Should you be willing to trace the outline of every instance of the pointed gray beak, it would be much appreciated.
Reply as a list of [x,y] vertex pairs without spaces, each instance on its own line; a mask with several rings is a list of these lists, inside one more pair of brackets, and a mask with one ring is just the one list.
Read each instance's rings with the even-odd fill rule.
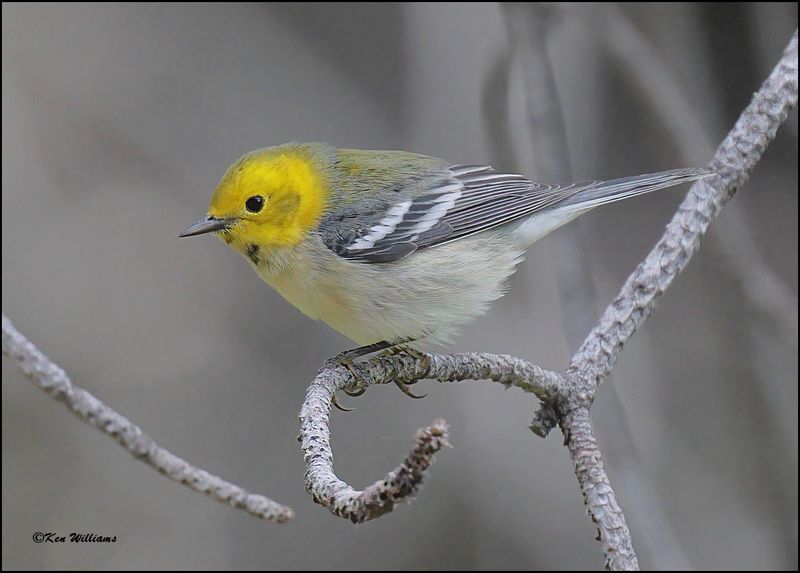
[[228,219],[219,219],[209,215],[208,217],[194,224],[187,228],[179,234],[179,237],[186,237],[215,232],[228,228],[232,221]]

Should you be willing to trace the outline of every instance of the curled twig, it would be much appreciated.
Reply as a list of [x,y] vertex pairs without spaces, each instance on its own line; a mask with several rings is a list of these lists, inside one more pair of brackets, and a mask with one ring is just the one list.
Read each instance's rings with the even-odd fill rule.
[[294,515],[293,510],[261,495],[250,493],[242,488],[195,466],[159,446],[135,424],[99,400],[89,392],[73,384],[64,370],[54,363],[13,326],[11,321],[3,313],[2,320],[2,353],[16,363],[35,385],[55,399],[63,403],[79,418],[110,436],[135,458],[145,462],[170,479],[265,520],[281,523],[291,520]]
[[[308,389],[300,415],[301,426],[300,439],[307,467],[305,478],[306,489],[318,503],[326,507],[335,515],[360,523],[379,517],[393,510],[395,503],[412,498],[419,489],[436,452],[447,443],[448,426],[444,420],[437,420],[430,426],[418,431],[414,448],[403,463],[385,477],[362,491],[358,491],[337,477],[333,468],[333,454],[330,441],[330,415],[333,396],[338,391],[355,385],[351,370],[330,362],[318,374]],[[551,400],[560,394],[564,381],[560,375],[511,356],[480,353],[426,355],[421,359],[404,355],[379,358],[353,365],[361,387],[394,382],[412,383],[425,378],[445,382],[489,379],[507,386],[514,386],[535,394],[542,400]]]

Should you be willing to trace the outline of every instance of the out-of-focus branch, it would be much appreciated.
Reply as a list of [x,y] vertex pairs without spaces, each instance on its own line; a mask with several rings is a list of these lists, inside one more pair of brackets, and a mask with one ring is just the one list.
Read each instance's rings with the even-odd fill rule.
[[518,171],[514,145],[511,135],[511,127],[509,119],[509,103],[508,99],[512,57],[510,49],[504,46],[493,53],[481,87],[481,115],[484,136],[487,142],[487,147],[490,162],[496,167],[511,170]]
[[[533,177],[546,181],[573,181],[570,165],[569,149],[561,102],[547,43],[564,19],[564,7],[558,3],[523,3],[504,3],[503,8],[506,24],[524,75],[526,106],[534,163]],[[557,235],[550,243],[556,265],[558,292],[562,308],[564,331],[570,348],[576,348],[590,330],[598,314],[596,289],[591,271],[592,264],[582,240],[586,227],[583,218],[572,224],[572,232]],[[612,385],[608,390],[614,395],[607,403],[608,415],[602,421],[605,426],[607,437],[617,451],[624,451],[624,463],[627,471],[621,472],[620,483],[630,499],[634,492],[642,492],[635,501],[650,517],[646,525],[651,530],[643,532],[652,534],[657,528],[659,535],[649,535],[645,540],[651,552],[660,555],[662,562],[688,569],[688,563],[666,516],[659,496],[643,477],[638,464],[633,438],[616,388]],[[536,415],[534,427],[546,432],[546,425],[557,419],[547,410],[547,420]],[[635,561],[632,545],[616,542],[617,546],[629,551]],[[587,421],[584,434],[591,437],[592,425]],[[620,513],[622,531],[627,533],[624,516]],[[590,86],[581,86],[586,93],[594,93]],[[613,495],[610,485],[606,483],[609,493]],[[550,128],[545,130],[540,129],[541,124]]]
[[65,371],[55,364],[15,328],[11,321],[3,313],[2,320],[2,353],[20,367],[36,386],[53,398],[63,403],[80,419],[111,437],[135,458],[148,464],[170,479],[222,502],[266,520],[281,523],[291,520],[294,514],[291,509],[261,495],[250,493],[238,486],[194,466],[158,445],[136,425],[83,389],[73,384]]
[[[435,453],[447,444],[448,426],[444,420],[436,420],[432,425],[417,432],[415,447],[402,464],[385,477],[362,491],[358,491],[337,477],[333,468],[333,454],[330,441],[330,414],[333,397],[337,391],[351,387],[355,382],[351,370],[330,361],[320,371],[308,389],[300,415],[301,426],[300,439],[307,467],[305,479],[306,489],[316,502],[326,507],[335,515],[360,523],[376,518],[393,510],[397,503],[413,497],[419,489]],[[490,379],[508,387],[514,386],[535,394],[543,400],[552,400],[564,390],[563,376],[510,356],[475,353],[426,356],[422,360],[406,355],[379,358],[352,366],[361,389],[376,384],[399,382],[411,384],[423,379],[431,379],[443,382]]]
[[[503,3],[503,13],[516,56],[522,69],[525,86],[526,109],[533,156],[535,180],[554,183],[572,181],[572,173],[562,109],[551,61],[547,49],[547,40],[561,10],[555,3],[538,2],[534,3]],[[579,232],[559,235],[554,245],[556,253],[559,292],[566,336],[570,346],[579,344],[591,327],[597,311],[595,307],[596,295],[591,275],[586,271],[591,267],[585,251],[581,246]]]
[[[700,115],[680,88],[680,83],[673,78],[658,52],[637,29],[618,6],[610,4],[597,11],[598,16],[603,18],[603,27],[606,31],[602,37],[609,54],[620,62],[623,70],[650,102],[650,108],[670,133],[685,157],[689,149],[701,149],[711,154],[714,143],[711,139],[709,125],[716,123]],[[759,252],[741,209],[732,208],[727,216],[734,219],[729,225],[720,227],[719,249],[732,267],[749,301],[779,328],[781,338],[793,340],[798,337],[798,300],[776,273],[770,269]]]
[[591,398],[599,384],[610,372],[624,344],[652,313],[660,297],[687,264],[698,247],[700,239],[723,206],[745,182],[797,100],[797,30],[777,65],[738,119],[734,127],[721,144],[708,167],[718,175],[695,183],[666,228],[664,235],[625,283],[621,290],[571,361],[568,374],[576,385],[576,391]]
[[571,170],[562,110],[551,62],[548,56],[546,42],[549,30],[558,15],[558,8],[553,3],[540,2],[535,4],[515,3],[503,3],[503,12],[507,28],[522,69],[525,86],[527,118],[533,144],[533,157],[536,171],[535,176],[540,180],[550,182],[566,181],[571,179]]
[[[572,181],[569,151],[561,103],[546,42],[559,16],[558,7],[552,3],[504,3],[503,11],[510,36],[523,71],[528,122],[535,168],[534,177],[546,181]],[[603,550],[606,555],[618,554],[634,567],[639,568],[624,514],[616,501],[597,446],[587,405],[562,418],[562,429],[587,506],[597,508],[590,514],[599,526]],[[569,345],[575,348],[590,329],[595,316],[596,291],[590,269],[590,262],[580,240],[580,228],[572,233],[559,236],[553,246],[557,263],[556,267],[565,334]],[[552,405],[547,405],[534,416],[532,427],[545,434],[558,417],[553,415]],[[610,500],[615,503],[599,503]]]
[[[638,329],[653,311],[660,297],[687,264],[698,247],[700,239],[723,206],[745,182],[797,100],[798,79],[797,58],[797,32],[795,32],[778,64],[753,98],[717,151],[709,166],[718,176],[695,183],[655,247],[630,277],[579,350],[575,353],[567,370],[568,379],[573,386],[565,402],[557,405],[560,421],[590,513],[599,526],[607,566],[611,569],[638,569],[623,515],[611,490],[592,436],[588,415],[576,417],[574,413],[589,408],[600,383],[610,372],[625,343]],[[582,446],[573,447],[569,442],[577,435],[584,437]],[[580,460],[594,466],[594,470],[580,470]],[[597,491],[605,492],[602,496],[595,496]]]
[[[798,318],[797,296],[781,277],[769,265],[752,232],[743,202],[734,201],[726,209],[726,224],[718,225],[710,236],[715,252],[720,254],[740,288],[744,301],[743,311],[757,319],[747,321],[746,331],[751,341],[746,345],[753,367],[753,382],[770,413],[770,419],[777,427],[774,447],[782,450],[774,459],[796,465],[797,449],[792,444],[796,431],[796,410],[777,389],[784,383],[781,373],[797,368]],[[600,35],[607,51],[618,62],[630,85],[637,87],[652,112],[671,136],[677,148],[687,163],[690,156],[711,154],[715,144],[711,135],[722,131],[724,119],[716,106],[704,106],[701,114],[661,53],[644,33],[635,26],[618,5],[604,4],[601,9],[592,10],[592,26],[600,19],[605,33]],[[698,101],[717,101],[716,86],[701,82],[693,87]],[[797,487],[781,472],[770,472],[775,487]],[[790,544],[796,539],[796,516],[786,515],[790,525],[783,530]],[[763,189],[759,195],[762,201],[769,201],[780,192],[776,189]],[[796,121],[784,122],[787,127],[796,126]],[[754,6],[753,11],[759,13],[759,8]]]

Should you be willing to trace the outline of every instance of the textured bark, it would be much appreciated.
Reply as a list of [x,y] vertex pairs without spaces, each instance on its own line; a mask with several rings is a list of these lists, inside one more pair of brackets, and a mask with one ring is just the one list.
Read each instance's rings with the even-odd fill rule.
[[[300,438],[307,468],[305,478],[306,489],[316,502],[326,507],[335,515],[349,519],[355,523],[362,523],[392,511],[397,503],[412,498],[418,491],[436,452],[447,445],[448,428],[445,420],[435,420],[432,425],[417,432],[414,449],[399,466],[385,477],[360,492],[337,477],[333,468],[333,454],[330,439],[330,414],[333,397],[337,391],[351,387],[354,383],[353,372],[331,361],[321,370],[309,388],[300,415]],[[479,353],[468,354],[426,355],[423,360],[403,355],[380,358],[353,366],[361,385],[385,384],[397,381],[409,384],[424,378],[447,382],[490,379],[508,387],[516,386],[543,399],[554,399],[564,386],[564,379],[559,375],[514,357]]]
[[580,487],[585,499],[591,519],[598,527],[598,539],[601,543],[603,552],[606,557],[606,566],[612,570],[638,570],[638,561],[632,545],[631,536],[622,510],[617,500],[603,465],[601,453],[592,429],[589,408],[579,407],[566,412],[561,418],[560,423]]
[[294,514],[291,509],[261,495],[251,493],[206,471],[196,467],[158,445],[136,425],[83,389],[73,384],[65,371],[55,364],[17,330],[4,314],[2,320],[2,353],[15,362],[37,387],[69,408],[77,417],[111,437],[135,458],[148,464],[170,479],[213,498],[266,520],[281,523],[291,520]]
[[654,309],[660,297],[685,267],[698,247],[700,239],[726,202],[730,200],[745,182],[797,101],[797,32],[795,32],[780,61],[746,108],[716,152],[709,166],[718,176],[696,182],[668,225],[661,239],[629,278],[571,361],[568,373],[574,376],[582,390],[593,394],[597,386],[610,372],[625,342],[644,322]]

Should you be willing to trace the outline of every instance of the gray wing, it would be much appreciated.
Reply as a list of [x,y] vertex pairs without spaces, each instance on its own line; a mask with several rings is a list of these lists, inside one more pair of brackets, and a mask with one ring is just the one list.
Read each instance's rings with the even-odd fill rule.
[[520,175],[496,172],[491,167],[458,165],[423,180],[426,190],[396,198],[395,202],[375,211],[371,218],[363,219],[353,215],[354,224],[347,228],[342,217],[327,228],[336,229],[335,234],[323,236],[324,243],[341,257],[362,262],[377,263],[396,261],[420,249],[442,244],[485,231],[549,208],[584,210],[712,175],[709,170],[700,168],[678,169],[605,181],[593,181],[560,185],[535,183]]
[[322,237],[326,245],[342,257],[353,260],[372,263],[396,261],[420,249],[448,242],[495,227],[547,207],[572,195],[577,189],[584,188],[588,184],[572,184],[564,186],[536,184],[521,175],[495,172],[490,166],[457,165],[433,177],[429,188],[415,196],[401,197],[367,221],[359,221],[357,228],[343,229],[343,221],[339,221],[339,233]]

